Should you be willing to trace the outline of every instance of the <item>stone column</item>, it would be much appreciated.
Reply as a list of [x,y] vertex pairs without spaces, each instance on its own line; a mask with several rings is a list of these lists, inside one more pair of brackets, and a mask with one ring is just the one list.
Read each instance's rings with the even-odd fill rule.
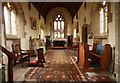
[[115,5],[115,69],[116,77],[118,81],[118,83],[120,83],[120,2],[116,2]]

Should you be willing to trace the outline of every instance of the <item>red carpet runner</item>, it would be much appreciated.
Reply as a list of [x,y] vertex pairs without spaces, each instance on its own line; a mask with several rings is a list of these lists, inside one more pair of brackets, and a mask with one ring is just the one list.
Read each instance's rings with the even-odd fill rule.
[[[69,56],[69,54],[67,50],[48,50],[47,54],[45,58],[46,59],[46,63],[44,63],[44,67],[35,67],[31,69],[25,74],[25,78],[28,79],[35,79],[39,82],[45,81],[49,82],[47,81],[56,82],[83,82],[83,81],[85,82],[92,81],[93,78],[90,78],[86,77],[86,75],[80,71],[79,70],[79,74],[74,64],[73,63],[73,62]],[[96,78],[96,81],[100,79],[96,77],[95,78],[93,81],[95,81]],[[106,78],[105,76],[104,79]]]

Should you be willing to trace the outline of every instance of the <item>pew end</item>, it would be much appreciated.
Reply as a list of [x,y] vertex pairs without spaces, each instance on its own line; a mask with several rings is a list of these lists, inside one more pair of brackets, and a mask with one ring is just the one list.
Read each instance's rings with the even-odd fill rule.
[[[96,52],[97,48],[97,44],[93,44],[93,50],[89,51],[89,45],[84,43],[80,43],[78,47],[79,47],[78,53],[79,51],[78,55],[79,53],[78,57],[79,55],[79,60],[78,64],[79,64],[83,71],[96,71],[94,72],[99,71],[105,71],[109,70],[110,66],[110,63],[111,59],[110,61],[111,53],[111,45],[109,44],[105,44],[104,46],[104,50],[103,54],[98,54],[97,50]],[[97,64],[97,66],[95,67],[91,67],[92,63]]]

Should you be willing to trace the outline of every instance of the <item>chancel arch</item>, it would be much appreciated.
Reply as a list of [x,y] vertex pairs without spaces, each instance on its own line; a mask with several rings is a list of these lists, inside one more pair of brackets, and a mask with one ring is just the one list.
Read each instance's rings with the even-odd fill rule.
[[72,16],[71,15],[65,8],[61,7],[57,7],[55,8],[54,8],[50,11],[49,12],[47,15],[46,20],[46,35],[50,35],[53,39],[54,37],[54,31],[53,33],[54,29],[54,20],[55,16],[60,15],[64,18],[64,31],[65,35],[64,33],[64,38],[67,38],[67,36],[72,34],[72,27],[73,29],[72,20]]

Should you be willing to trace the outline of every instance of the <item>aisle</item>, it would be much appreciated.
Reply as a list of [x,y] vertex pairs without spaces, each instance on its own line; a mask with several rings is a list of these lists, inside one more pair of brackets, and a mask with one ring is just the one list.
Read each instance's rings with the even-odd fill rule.
[[[80,78],[75,66],[69,56],[67,51],[65,49],[63,50],[48,50],[48,52],[45,58],[46,58],[46,64],[45,62],[44,67],[36,67],[31,69],[26,73],[25,78],[28,79],[37,79],[37,81],[69,81],[67,82],[72,81],[76,81],[74,82],[79,81],[80,83],[81,79],[81,78]],[[82,78],[85,78],[81,80],[85,80],[83,81],[87,80],[86,81],[88,80],[84,77]]]

